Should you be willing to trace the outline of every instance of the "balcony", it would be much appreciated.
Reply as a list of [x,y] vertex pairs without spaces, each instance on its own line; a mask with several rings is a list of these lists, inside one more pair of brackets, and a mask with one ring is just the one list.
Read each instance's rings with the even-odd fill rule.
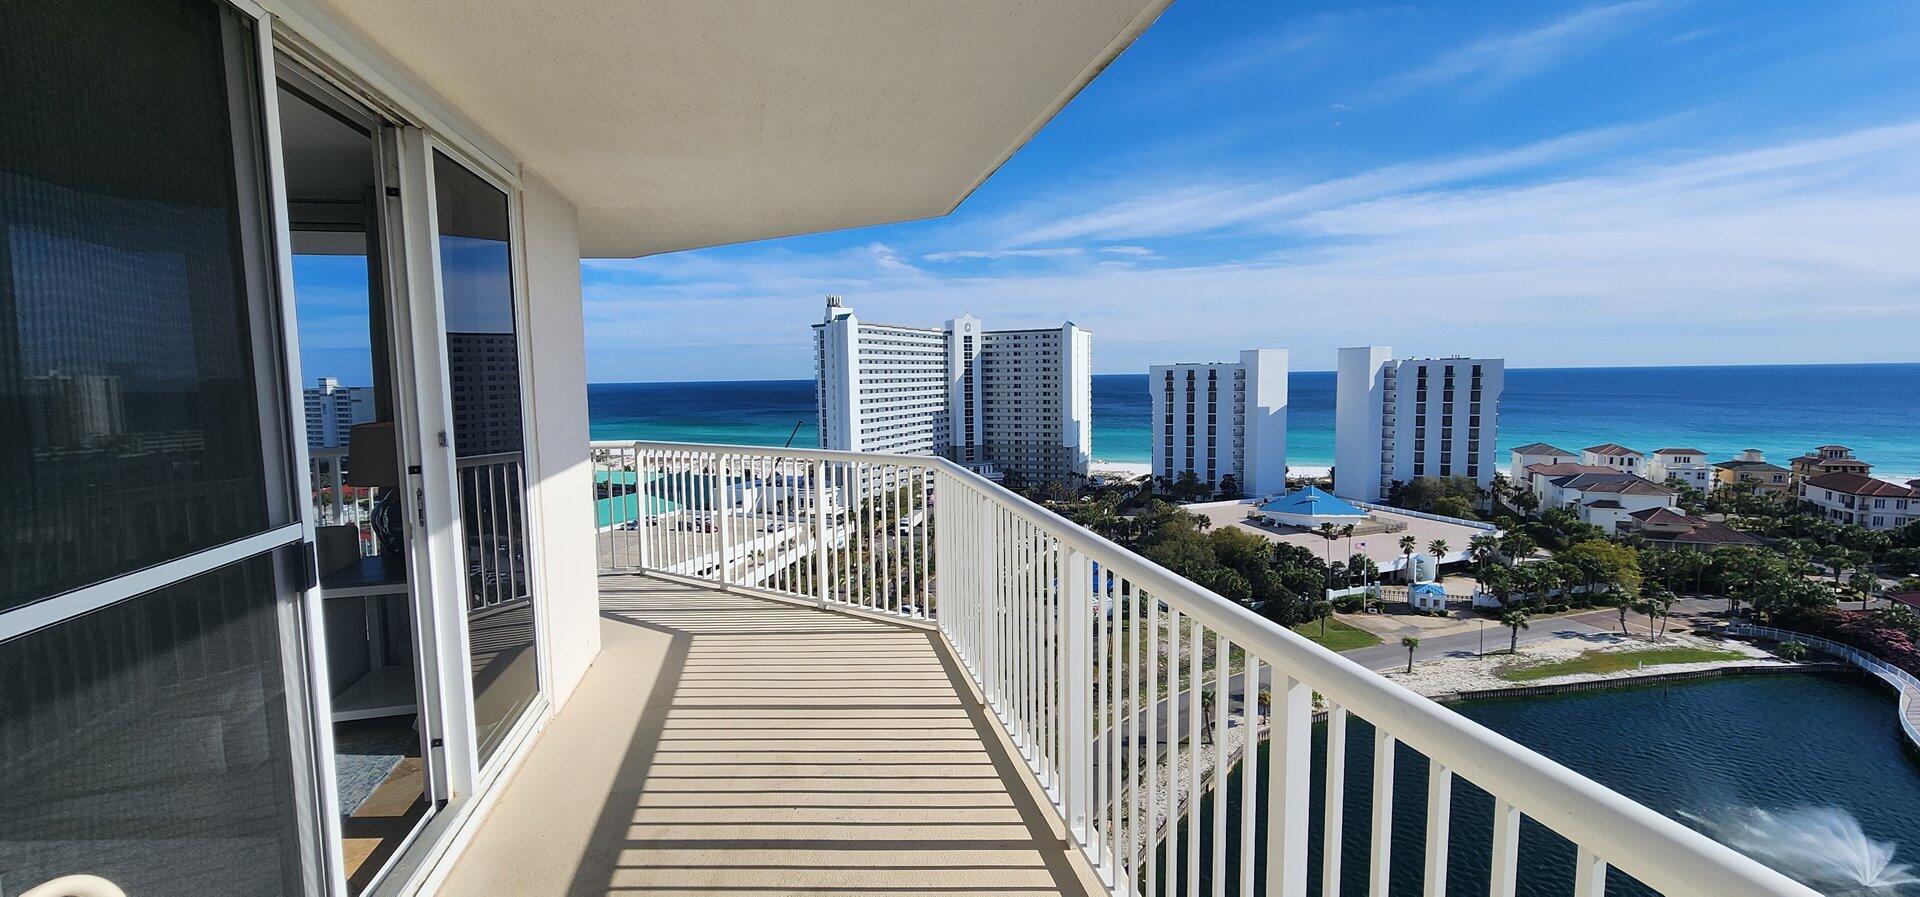
[[602,581],[602,653],[565,712],[552,724],[443,888],[445,895],[653,893],[896,892],[1099,894],[1100,885],[1083,853],[1068,847],[1031,775],[931,628],[812,608],[652,577],[619,575]]
[[[448,880],[445,894],[667,892],[1158,894],[1169,883],[1204,884],[1208,894],[1252,893],[1259,862],[1266,894],[1307,895],[1309,851],[1322,851],[1325,893],[1340,891],[1342,843],[1363,837],[1372,892],[1383,893],[1394,865],[1418,872],[1428,894],[1444,893],[1449,858],[1473,857],[1494,896],[1516,893],[1523,817],[1571,842],[1574,860],[1554,873],[1578,897],[1602,896],[1612,867],[1667,895],[1813,895],[1813,891],[941,459],[725,446],[595,442],[603,515],[600,539],[603,651],[583,686],[545,733]],[[1401,745],[1427,761],[1424,844],[1390,840]],[[1344,737],[1314,740],[1320,719],[1336,734],[1358,719],[1375,727],[1369,814],[1347,811]],[[1492,795],[1492,830],[1449,832],[1456,779]],[[1273,748],[1237,771],[1238,803],[1206,799],[1213,770],[1233,768],[1250,729]],[[1213,832],[1211,852],[1163,832]],[[1316,764],[1336,802],[1310,801]],[[1309,817],[1318,817],[1327,835],[1309,843]]]

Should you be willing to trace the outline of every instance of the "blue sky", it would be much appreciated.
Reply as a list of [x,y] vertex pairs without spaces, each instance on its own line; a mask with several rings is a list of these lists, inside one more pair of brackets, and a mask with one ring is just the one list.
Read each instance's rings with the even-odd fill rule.
[[808,329],[828,292],[841,293],[864,319],[931,324],[968,310],[996,328],[1075,321],[1094,330],[1097,372],[1130,373],[1156,362],[1229,358],[1239,347],[1289,346],[1295,370],[1329,369],[1336,346],[1386,343],[1402,354],[1465,353],[1504,356],[1515,366],[1920,360],[1920,3],[1907,1],[1834,3],[1643,0],[1610,3],[1468,2],[1371,6],[1349,2],[1238,3],[1178,0],[1149,31],[950,217],[647,258],[584,263],[590,380],[601,381],[811,377]]

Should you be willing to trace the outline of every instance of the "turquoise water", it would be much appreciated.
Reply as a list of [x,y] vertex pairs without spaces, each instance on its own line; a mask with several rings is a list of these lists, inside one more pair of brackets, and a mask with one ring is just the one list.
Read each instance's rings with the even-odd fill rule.
[[[596,485],[611,482],[626,488],[611,490],[620,494],[596,498],[597,526],[604,527],[616,520],[629,521],[638,519],[637,512],[640,506],[640,491],[631,488],[637,477],[635,472],[596,470],[595,475]],[[678,505],[653,491],[651,484],[659,481],[657,474],[650,482],[650,488],[645,490],[646,504],[649,517],[677,509]]]
[[[1836,821],[1852,820],[1867,839],[1891,846],[1895,864],[1920,862],[1920,767],[1906,749],[1891,692],[1861,676],[1787,674],[1741,677],[1452,705],[1460,713],[1669,816],[1709,833],[1828,894],[1844,892],[1830,877],[1856,860],[1845,841],[1814,834]],[[1402,745],[1395,759],[1392,895],[1418,894],[1424,846],[1427,761]],[[1490,795],[1455,778],[1450,825],[1449,894],[1486,894],[1492,810]],[[1348,729],[1342,891],[1365,894],[1374,731],[1356,720]],[[1530,820],[1521,832],[1519,895],[1568,895],[1573,846]],[[1315,729],[1309,877],[1318,891],[1324,796],[1325,725]],[[1238,869],[1238,772],[1228,782],[1229,868]],[[1653,893],[1617,871],[1610,874],[1608,897]],[[1211,852],[1211,797],[1202,804],[1201,856]],[[1815,837],[1817,861],[1793,857],[1788,848]],[[1909,886],[1856,893],[1883,895],[1920,893]],[[1759,820],[1759,833],[1735,832]],[[1264,843],[1264,818],[1260,822],[1256,843]]]
[[[1920,364],[1519,369],[1509,371],[1501,407],[1499,443],[1503,449],[1540,440],[1573,450],[1601,442],[1618,442],[1645,451],[1667,446],[1692,446],[1720,459],[1746,448],[1759,448],[1781,461],[1823,443],[1842,442],[1876,465],[1876,473],[1920,475]],[[597,439],[641,439],[771,445],[815,446],[817,425],[812,380],[588,385],[592,436]],[[1101,460],[1144,463],[1150,459],[1149,401],[1145,374],[1112,374],[1093,377],[1094,457]],[[1289,379],[1289,462],[1298,465],[1331,465],[1333,455],[1334,373],[1294,372]]]

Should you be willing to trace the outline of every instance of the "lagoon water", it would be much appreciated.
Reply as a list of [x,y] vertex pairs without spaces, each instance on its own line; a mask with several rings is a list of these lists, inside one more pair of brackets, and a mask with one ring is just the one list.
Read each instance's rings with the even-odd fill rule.
[[[1786,674],[1738,677],[1451,705],[1462,714],[1669,816],[1683,821],[1828,894],[1864,897],[1920,896],[1920,883],[1905,866],[1920,865],[1920,765],[1906,749],[1891,692],[1864,677],[1850,674]],[[1395,758],[1392,895],[1418,895],[1424,843],[1427,761],[1402,745]],[[1485,792],[1455,778],[1450,826],[1449,894],[1486,893],[1493,800]],[[1357,720],[1349,725],[1342,893],[1366,894],[1373,730]],[[1570,894],[1573,846],[1531,820],[1522,825],[1518,895]],[[1319,884],[1325,725],[1315,735],[1309,874],[1315,894]],[[1237,821],[1239,782],[1237,771],[1228,778],[1229,868],[1238,869]],[[1615,870],[1606,892],[1610,897],[1653,893]],[[1211,797],[1202,801],[1201,857],[1211,855]],[[1255,843],[1265,843],[1262,824]]]
[[[1501,407],[1499,441],[1502,451],[1539,440],[1575,451],[1598,442],[1617,442],[1645,451],[1668,446],[1697,447],[1718,460],[1746,448],[1760,448],[1778,462],[1829,441],[1845,444],[1876,465],[1876,474],[1920,476],[1920,364],[1518,369],[1509,371]],[[816,445],[815,391],[811,380],[596,384],[588,385],[592,438],[740,443],[754,445]],[[1106,374],[1093,377],[1094,458],[1107,461],[1144,463],[1149,459],[1149,399],[1145,374]],[[1296,465],[1331,465],[1333,455],[1334,373],[1294,371],[1289,380],[1289,461]]]

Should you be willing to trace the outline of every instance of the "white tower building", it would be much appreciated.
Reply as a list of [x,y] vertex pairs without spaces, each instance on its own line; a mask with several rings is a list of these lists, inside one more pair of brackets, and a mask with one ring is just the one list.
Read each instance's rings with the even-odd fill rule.
[[963,315],[935,328],[861,322],[837,297],[829,297],[824,320],[815,326],[816,383],[821,446],[828,449],[946,456],[964,464],[1034,480],[1051,480],[1085,475],[1091,459],[1091,332],[1069,322],[1056,329],[989,331],[972,315]]
[[1153,476],[1172,480],[1191,470],[1199,481],[1215,489],[1230,474],[1241,492],[1257,497],[1285,491],[1288,350],[1284,349],[1242,350],[1239,362],[1157,365],[1150,367],[1148,386],[1152,402],[1153,435],[1151,453]]
[[344,387],[334,378],[317,378],[316,385],[303,389],[309,449],[328,448],[349,448],[352,425],[372,421],[376,412],[372,387]]
[[1334,488],[1339,496],[1366,501],[1380,501],[1394,481],[1408,482],[1421,477],[1466,476],[1485,488],[1490,486],[1495,469],[1498,405],[1504,382],[1504,359],[1454,357],[1393,360],[1389,347],[1355,347],[1339,349],[1337,373]]

